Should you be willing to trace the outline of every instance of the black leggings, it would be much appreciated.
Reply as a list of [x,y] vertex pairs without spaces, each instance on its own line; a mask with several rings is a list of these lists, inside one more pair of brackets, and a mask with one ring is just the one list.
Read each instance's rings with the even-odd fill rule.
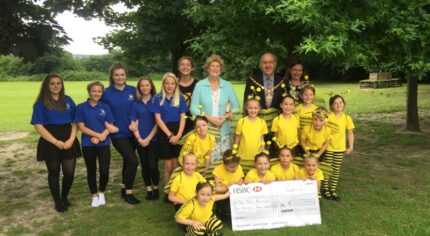
[[132,137],[125,137],[121,138],[117,138],[111,140],[114,147],[119,152],[123,159],[122,177],[122,181],[125,186],[125,188],[130,190],[133,189],[133,185],[138,165],[138,159],[135,152],[135,146]]
[[97,183],[96,179],[97,163],[97,159],[99,166],[99,188],[100,192],[105,192],[109,177],[110,156],[110,145],[106,146],[102,146],[98,147],[96,146],[86,147],[82,147],[83,155],[87,169],[87,180],[91,194],[97,194]]
[[[76,158],[66,158],[60,157],[58,158],[50,158],[45,161],[48,171],[48,182],[51,194],[56,204],[60,204],[62,200],[67,200],[67,198],[74,180],[74,175],[76,163]],[[63,172],[62,187],[61,196],[60,193],[60,189],[59,178],[61,168]]]
[[138,146],[137,150],[138,152],[142,168],[142,176],[146,187],[147,186],[158,186],[159,182],[160,175],[158,167],[158,156],[156,155],[157,143],[155,142],[150,142],[150,143],[147,147]]

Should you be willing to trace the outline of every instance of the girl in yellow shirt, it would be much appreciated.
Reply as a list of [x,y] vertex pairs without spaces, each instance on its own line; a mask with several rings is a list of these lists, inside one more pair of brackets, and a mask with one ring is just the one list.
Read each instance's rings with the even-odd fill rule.
[[288,93],[282,100],[280,106],[283,113],[273,119],[271,130],[276,138],[276,143],[277,148],[281,148],[285,146],[292,150],[293,156],[298,156],[300,152],[300,149],[298,132],[300,125],[300,117],[292,113],[294,112],[295,101],[294,97]]
[[[353,151],[354,143],[354,135],[353,130],[355,127],[353,122],[350,116],[345,114],[343,111],[346,104],[344,99],[341,95],[336,95],[331,97],[329,101],[331,112],[328,117],[328,122],[334,124],[339,128],[337,132],[332,135],[331,143],[329,145],[325,154],[325,163],[331,164],[333,171],[332,176],[328,179],[323,182],[322,193],[323,197],[331,200],[340,201],[340,199],[337,194],[336,191],[337,184],[340,176],[340,168],[343,160],[344,154],[349,154]],[[346,140],[348,140],[348,146],[346,146]]]
[[186,226],[186,235],[211,235],[209,236],[221,235],[221,230],[223,226],[222,222],[213,214],[213,206],[214,202],[219,200],[226,199],[229,195],[229,191],[221,195],[212,195],[213,191],[212,186],[206,182],[197,184],[195,192],[196,196],[185,203],[177,212],[175,216],[175,221],[178,223]]
[[208,119],[203,116],[196,116],[194,123],[194,128],[195,128],[194,132],[189,135],[186,140],[181,150],[178,160],[181,165],[183,164],[183,156],[192,151],[197,157],[197,163],[198,167],[200,166],[204,166],[203,175],[204,177],[210,165],[212,152],[215,148],[215,137],[208,133]]
[[264,150],[264,135],[268,133],[266,122],[262,119],[257,116],[261,108],[260,102],[255,98],[249,98],[246,103],[246,108],[247,116],[240,119],[237,124],[236,132],[236,136],[235,143],[239,146],[238,152],[238,156],[240,156],[242,160],[252,160],[255,156],[255,155]]
[[318,192],[320,192],[321,181],[325,178],[324,177],[323,172],[319,169],[319,165],[318,158],[316,157],[312,154],[304,159],[304,165],[300,170],[297,176],[297,179],[306,180],[316,180],[317,184]]
[[[232,149],[227,149],[223,154],[223,164],[219,165],[214,169],[213,173],[216,185],[216,193],[224,193],[229,191],[229,186],[235,184],[242,184],[243,182],[244,174],[242,169],[240,165],[240,158],[234,153]],[[227,199],[219,201],[215,204],[217,205],[217,210],[221,215],[228,216],[230,215],[230,201],[228,197]]]
[[245,183],[269,183],[276,180],[276,178],[274,174],[269,170],[270,168],[270,164],[269,157],[266,153],[262,152],[255,156],[255,168],[251,169],[247,174],[245,178]]
[[169,200],[174,203],[176,211],[183,204],[187,201],[195,196],[195,188],[198,183],[207,181],[196,171],[195,172],[197,164],[197,158],[194,153],[191,152],[184,156],[183,163],[183,171],[178,174],[173,181],[170,188],[168,195]]
[[312,113],[312,123],[304,127],[301,133],[301,137],[300,142],[302,148],[305,154],[307,153],[311,153],[319,159],[319,161],[324,161],[324,154],[331,140],[331,130],[326,126],[326,122],[327,114],[326,109],[322,107],[317,107],[319,108]]
[[311,124],[312,120],[312,113],[318,108],[317,106],[313,104],[315,99],[315,92],[316,92],[314,87],[310,85],[306,85],[302,88],[300,96],[303,102],[301,104],[297,105],[295,109],[295,113],[300,117],[300,130],[301,130],[307,125]]
[[296,179],[297,175],[299,171],[300,170],[298,166],[291,162],[293,159],[292,150],[284,145],[279,151],[279,163],[271,167],[270,171],[275,175],[277,181],[293,180]]

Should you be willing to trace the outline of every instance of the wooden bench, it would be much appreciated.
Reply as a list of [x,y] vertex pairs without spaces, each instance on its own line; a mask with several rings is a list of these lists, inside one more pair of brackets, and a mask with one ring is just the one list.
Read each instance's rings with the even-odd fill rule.
[[370,73],[369,75],[369,79],[359,81],[360,88],[378,88],[397,87],[402,86],[402,79],[400,78],[393,78],[391,77],[391,73],[387,72],[380,72],[378,73]]

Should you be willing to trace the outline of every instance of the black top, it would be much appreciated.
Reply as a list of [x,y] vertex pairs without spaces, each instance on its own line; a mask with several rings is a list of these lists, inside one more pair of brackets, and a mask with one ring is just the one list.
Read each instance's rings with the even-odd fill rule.
[[194,89],[198,81],[195,78],[191,85],[187,86],[189,87],[184,87],[179,84],[179,89],[183,96],[186,102],[189,111],[191,101],[191,97]]

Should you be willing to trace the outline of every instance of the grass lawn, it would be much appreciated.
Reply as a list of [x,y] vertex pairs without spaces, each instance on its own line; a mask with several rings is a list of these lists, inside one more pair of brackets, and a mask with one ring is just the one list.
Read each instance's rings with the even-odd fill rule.
[[[358,89],[358,84],[316,84],[317,96],[321,96],[327,101],[329,92],[343,92],[351,88],[351,93],[344,95],[347,102],[347,112],[351,113],[356,124],[356,146],[353,154],[344,159],[338,193],[342,199],[341,203],[323,200],[322,215],[322,225],[282,229],[232,232],[229,222],[225,222],[224,235],[423,235],[430,235],[430,163],[427,158],[430,154],[430,85],[419,85],[419,98],[420,118],[424,133],[412,133],[403,131],[406,94],[405,87],[374,90],[370,89],[362,90]],[[45,164],[35,160],[35,145],[38,137],[29,123],[32,105],[40,87],[40,83],[30,82],[1,82],[0,87],[0,138],[5,135],[5,131],[31,131],[30,135],[25,138],[0,142],[0,235],[165,235],[182,235],[173,220],[174,208],[160,201],[148,202],[144,200],[144,187],[140,173],[136,176],[135,187],[135,195],[144,202],[136,206],[129,206],[119,198],[119,189],[122,161],[112,147],[111,177],[106,194],[108,205],[95,209],[91,209],[86,176],[85,165],[81,157],[78,161],[75,181],[70,194],[70,199],[73,205],[66,214],[55,213],[47,184],[47,176]],[[66,82],[66,91],[78,104],[86,98],[85,88],[88,82]],[[242,99],[243,87],[242,83],[233,83],[240,100]],[[159,82],[155,85],[159,88]]]

